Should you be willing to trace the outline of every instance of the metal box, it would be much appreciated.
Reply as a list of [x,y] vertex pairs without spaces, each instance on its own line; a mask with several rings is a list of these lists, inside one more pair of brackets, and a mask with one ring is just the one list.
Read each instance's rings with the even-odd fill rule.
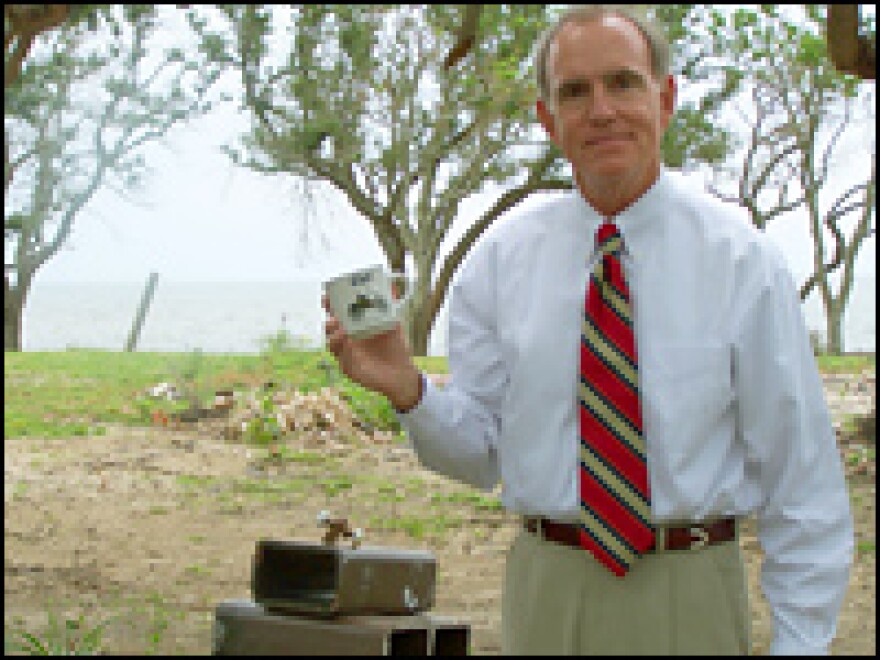
[[252,572],[252,593],[255,601],[276,612],[329,617],[366,614],[407,615],[428,610],[433,606],[435,595],[436,559],[427,551],[366,547],[344,547],[340,545],[311,543],[299,541],[262,539],[257,543]]
[[228,600],[220,603],[215,611],[213,655],[467,655],[469,651],[469,627],[446,618],[425,613],[405,616],[344,616],[331,619],[286,615],[269,611],[258,603],[240,600]]

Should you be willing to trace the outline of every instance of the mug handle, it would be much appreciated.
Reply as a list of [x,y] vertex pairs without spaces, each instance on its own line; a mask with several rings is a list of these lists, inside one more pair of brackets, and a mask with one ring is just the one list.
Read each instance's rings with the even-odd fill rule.
[[402,297],[394,301],[394,311],[395,317],[412,296],[415,286],[415,279],[408,276],[402,272],[397,271],[389,273],[389,277],[392,281],[401,279],[406,280],[406,292]]

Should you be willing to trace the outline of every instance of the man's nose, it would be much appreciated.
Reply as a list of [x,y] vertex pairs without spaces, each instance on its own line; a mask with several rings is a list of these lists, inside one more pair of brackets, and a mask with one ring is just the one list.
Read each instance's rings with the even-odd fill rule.
[[612,97],[605,88],[604,85],[598,84],[594,86],[593,93],[587,104],[590,118],[600,120],[612,117],[615,113],[615,105]]

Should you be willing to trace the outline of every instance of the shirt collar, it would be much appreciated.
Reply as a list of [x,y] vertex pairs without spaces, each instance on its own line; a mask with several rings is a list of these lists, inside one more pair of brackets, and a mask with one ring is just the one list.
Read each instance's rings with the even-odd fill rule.
[[[642,252],[641,246],[645,245],[643,237],[653,229],[658,230],[665,216],[670,184],[670,176],[666,168],[661,164],[660,173],[652,186],[628,207],[610,219],[617,225],[623,239],[624,250],[637,260]],[[575,194],[582,212],[582,216],[588,219],[591,240],[598,228],[606,219],[591,206],[575,187]]]

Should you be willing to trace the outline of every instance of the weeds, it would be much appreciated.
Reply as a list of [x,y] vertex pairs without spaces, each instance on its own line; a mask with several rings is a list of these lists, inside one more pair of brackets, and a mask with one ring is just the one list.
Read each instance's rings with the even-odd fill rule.
[[278,421],[275,404],[273,400],[273,388],[266,388],[258,395],[259,413],[246,422],[244,433],[244,438],[246,442],[262,446],[274,445],[281,437],[283,432]]
[[384,531],[397,530],[402,531],[415,540],[422,540],[428,535],[437,535],[445,533],[447,530],[459,528],[463,525],[463,521],[457,517],[438,516],[428,518],[416,516],[398,516],[391,518],[373,518],[370,522],[371,527]]
[[456,492],[449,494],[433,494],[431,497],[431,503],[440,503],[463,504],[471,506],[478,511],[503,511],[503,506],[498,498],[494,496],[489,497],[479,492]]
[[88,626],[83,615],[75,618],[64,618],[63,623],[59,622],[55,614],[50,610],[48,614],[48,627],[42,635],[16,629],[5,631],[4,638],[4,653],[24,653],[30,655],[95,655],[100,652],[103,633],[109,621],[104,621],[92,627]]

